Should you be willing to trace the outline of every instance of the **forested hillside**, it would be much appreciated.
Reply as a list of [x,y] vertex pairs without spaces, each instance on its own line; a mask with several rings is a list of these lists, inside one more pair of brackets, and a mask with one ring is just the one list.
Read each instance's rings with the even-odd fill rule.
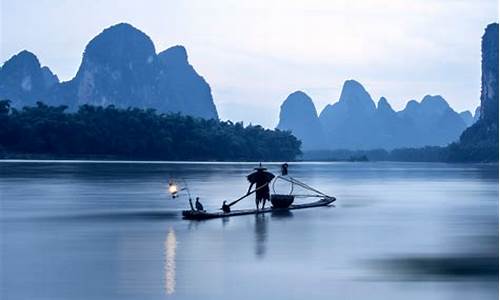
[[199,160],[251,160],[255,161],[292,160],[300,153],[300,142],[290,133],[278,130],[269,130],[261,127],[228,121],[209,120],[176,114],[158,114],[153,109],[145,110],[136,108],[122,109],[111,106],[105,108],[88,105],[81,106],[77,112],[67,114],[65,106],[52,107],[39,102],[35,107],[25,107],[19,110],[10,107],[9,101],[3,99],[0,104],[0,153],[1,157],[38,156],[57,158],[113,157],[123,159]]

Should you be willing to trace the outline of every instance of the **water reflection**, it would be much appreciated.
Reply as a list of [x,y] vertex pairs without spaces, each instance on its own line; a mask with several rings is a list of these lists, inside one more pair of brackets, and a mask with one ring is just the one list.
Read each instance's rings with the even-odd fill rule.
[[417,281],[430,280],[473,280],[475,281],[479,279],[486,280],[498,281],[498,256],[494,255],[489,256],[474,254],[462,254],[464,255],[418,256],[412,256],[386,259],[375,261],[379,265],[379,269],[385,271],[379,273],[389,279],[396,280],[413,280]]
[[293,216],[293,212],[289,210],[276,210],[271,213],[271,217],[274,219],[281,219],[292,218]]
[[255,253],[258,258],[262,258],[265,256],[266,250],[266,245],[268,232],[267,225],[268,227],[267,221],[268,223],[267,216],[264,214],[256,214],[255,217]]
[[222,218],[221,219],[221,220],[223,228],[225,228],[227,225],[229,221],[229,218],[231,217],[224,217]]
[[[0,162],[0,275],[0,293],[0,299],[111,299],[234,299],[301,299],[309,297],[320,299],[498,299],[498,220],[498,184],[498,166],[480,165],[372,163],[295,164],[293,172],[297,177],[338,197],[338,209],[323,208],[293,211],[293,215],[277,212],[256,216],[245,216],[200,222],[181,220],[181,210],[186,209],[187,200],[165,200],[165,177],[188,178],[194,194],[202,195],[207,210],[218,210],[221,199],[229,199],[248,187],[245,177],[250,166],[238,164],[92,164],[29,163],[7,164]],[[253,202],[241,202],[240,208],[253,208]],[[241,291],[250,285],[258,287]],[[315,276],[296,276],[309,273]]]
[[176,278],[176,261],[175,263],[177,245],[176,236],[174,229],[171,226],[168,231],[166,239],[164,244],[165,250],[165,263],[164,267],[165,275],[165,291],[167,295],[171,295],[175,292]]

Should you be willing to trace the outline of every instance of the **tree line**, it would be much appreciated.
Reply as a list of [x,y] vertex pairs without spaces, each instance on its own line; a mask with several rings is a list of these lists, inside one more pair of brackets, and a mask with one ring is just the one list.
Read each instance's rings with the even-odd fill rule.
[[339,150],[309,151],[305,152],[302,157],[304,160],[313,161],[317,160],[322,161],[389,161],[412,162],[471,162],[475,163],[484,162],[498,162],[498,143],[485,143],[483,142],[475,144],[466,144],[460,141],[451,144],[445,147],[435,146],[429,146],[418,148],[399,148],[388,151],[384,149],[362,150]]
[[301,154],[300,147],[301,143],[290,132],[266,129],[260,126],[250,125],[244,126],[242,122],[234,123],[230,121],[209,120],[176,114],[160,114],[152,109],[129,108],[123,109],[114,106],[102,107],[82,104],[76,112],[67,112],[67,106],[49,106],[40,102],[31,107],[25,107],[19,110],[11,107],[9,100],[0,100],[0,157],[18,157],[22,155],[62,158],[112,157],[122,159],[177,160],[203,160],[226,161],[230,160],[257,161],[285,161],[294,160],[297,155]]

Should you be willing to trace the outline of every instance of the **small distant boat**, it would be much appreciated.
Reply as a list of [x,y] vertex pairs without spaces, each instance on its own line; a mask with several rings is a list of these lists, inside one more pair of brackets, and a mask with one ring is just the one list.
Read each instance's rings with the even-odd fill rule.
[[292,204],[287,207],[268,207],[260,210],[254,209],[250,209],[234,210],[228,213],[222,212],[213,212],[190,210],[184,210],[182,213],[184,219],[193,220],[204,220],[218,218],[222,218],[236,216],[257,214],[261,214],[275,212],[280,212],[299,209],[311,208],[316,207],[327,206],[334,202],[337,199],[334,197],[326,197],[319,200],[313,202],[301,204]]

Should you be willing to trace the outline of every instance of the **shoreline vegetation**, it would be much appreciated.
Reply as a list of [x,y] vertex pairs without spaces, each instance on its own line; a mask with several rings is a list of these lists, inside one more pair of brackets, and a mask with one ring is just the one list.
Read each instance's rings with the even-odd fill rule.
[[435,162],[458,163],[498,163],[498,142],[490,141],[492,143],[485,145],[473,144],[473,145],[465,143],[462,135],[462,140],[443,147],[437,146],[428,146],[420,148],[399,148],[391,150],[380,149],[368,150],[327,150],[307,151],[303,153],[302,159],[306,161],[382,161],[405,162]]
[[143,160],[178,160],[221,161],[233,160],[250,161],[291,161],[301,153],[300,148],[301,143],[289,132],[265,129],[257,124],[244,126],[242,122],[236,123],[229,121],[209,120],[176,114],[159,114],[155,110],[134,108],[123,109],[112,106],[106,107],[83,105],[75,112],[66,112],[67,106],[48,106],[38,101],[36,106],[19,109],[11,108],[9,100],[1,100],[0,106],[0,158],[7,159],[25,158],[32,159],[98,159]]
[[[77,112],[67,112],[67,106],[48,106],[40,102],[35,106],[18,110],[11,107],[9,100],[0,100],[0,159],[41,160],[96,160],[191,161],[223,162],[228,161],[334,161],[362,162],[367,161],[434,162],[498,162],[498,142],[494,139],[487,144],[476,144],[453,143],[446,147],[430,146],[419,148],[399,148],[388,151],[383,149],[365,150],[321,150],[300,152],[301,142],[287,131],[265,129],[257,125],[246,125],[229,121],[208,120],[175,114],[158,114],[155,110],[134,108],[123,109],[112,106],[105,107],[86,105],[81,106]],[[472,127],[480,127],[480,123]]]

